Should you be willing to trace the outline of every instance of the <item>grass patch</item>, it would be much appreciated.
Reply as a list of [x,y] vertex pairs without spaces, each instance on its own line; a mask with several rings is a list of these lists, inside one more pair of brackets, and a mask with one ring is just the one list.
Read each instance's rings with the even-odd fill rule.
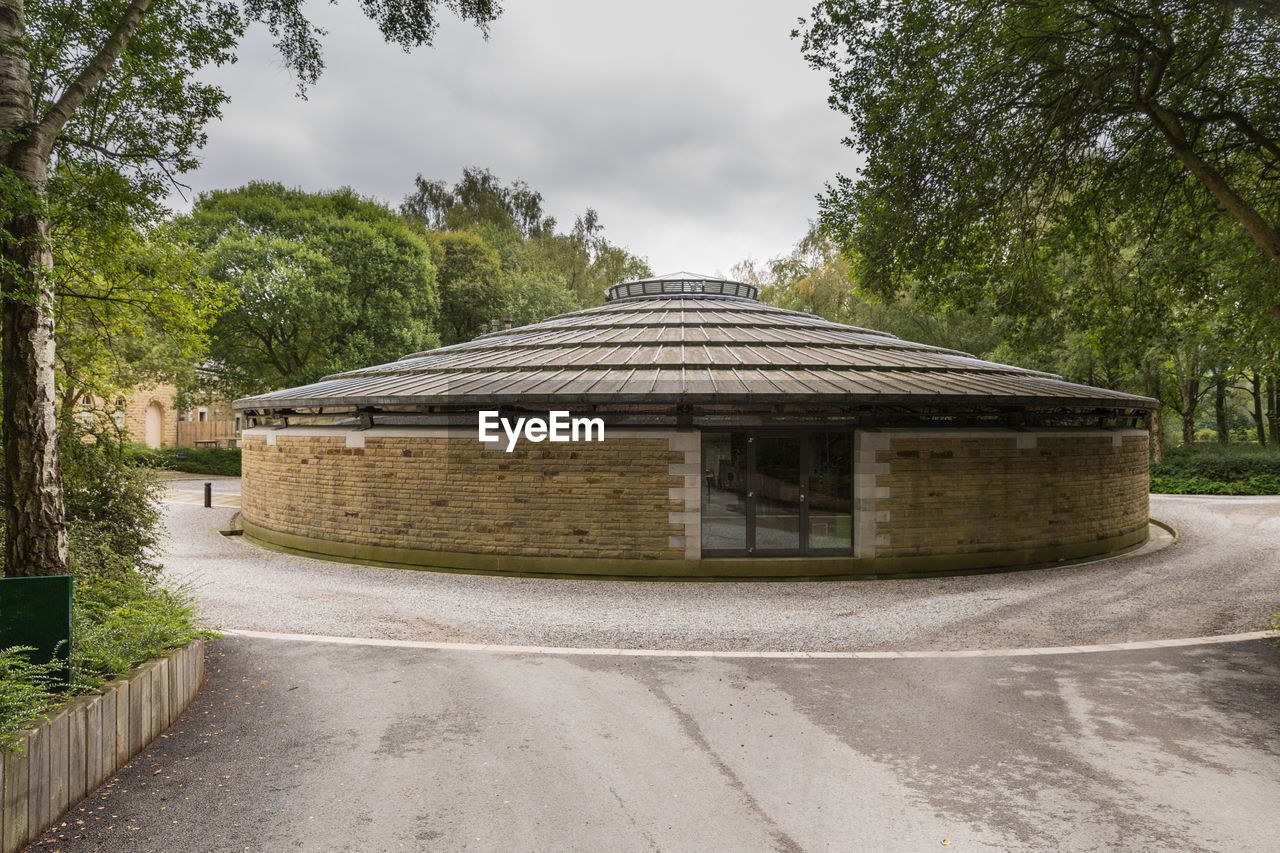
[[1151,491],[1155,493],[1176,494],[1248,495],[1280,495],[1280,447],[1238,444],[1197,444],[1167,451],[1163,464],[1151,468]]
[[239,476],[241,472],[241,450],[237,448],[181,448],[173,447],[153,449],[140,444],[130,444],[125,448],[124,456],[129,465],[197,474]]

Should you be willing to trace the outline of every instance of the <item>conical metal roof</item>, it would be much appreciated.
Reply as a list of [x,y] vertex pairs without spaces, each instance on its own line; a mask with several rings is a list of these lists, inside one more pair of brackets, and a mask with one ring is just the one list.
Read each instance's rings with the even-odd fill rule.
[[966,353],[906,341],[886,333],[840,324],[812,315],[761,304],[751,284],[681,273],[614,285],[605,305],[553,317],[535,324],[487,334],[465,343],[408,355],[394,362],[337,374],[312,384],[236,400],[235,409],[263,413],[359,407],[429,408],[506,405],[558,408],[587,404],[813,404],[855,408],[869,405],[937,409],[951,404],[973,406],[1036,406],[1075,410],[1148,410],[1157,404],[1148,398],[1067,382],[1054,375],[980,360]]

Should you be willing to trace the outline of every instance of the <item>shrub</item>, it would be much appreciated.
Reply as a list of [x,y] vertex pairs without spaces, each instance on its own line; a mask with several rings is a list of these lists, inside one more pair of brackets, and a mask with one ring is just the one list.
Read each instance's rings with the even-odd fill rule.
[[151,578],[159,571],[152,557],[158,544],[162,517],[160,483],[153,471],[128,465],[125,448],[120,443],[102,439],[86,443],[74,437],[62,443],[67,525],[73,570],[78,575],[106,574],[120,575],[133,570]]
[[209,635],[198,625],[195,601],[186,589],[169,587],[135,573],[119,576],[97,575],[77,578],[73,599],[72,681],[74,692],[90,692],[110,678],[126,671],[135,664],[154,658],[197,637]]
[[1280,449],[1270,446],[1239,444],[1208,444],[1172,449],[1166,453],[1163,464],[1151,467],[1151,491],[1159,493],[1184,494],[1255,495],[1280,494]]
[[128,450],[108,435],[88,436],[74,424],[64,424],[60,448],[63,460],[70,557],[75,580],[72,604],[71,684],[63,696],[55,693],[49,677],[53,664],[31,664],[26,649],[0,650],[0,750],[13,748],[19,742],[16,736],[67,696],[96,690],[107,680],[148,659],[209,633],[198,625],[195,602],[188,590],[165,585],[154,557],[163,516],[159,503],[159,482],[154,472],[128,464]]
[[33,650],[29,647],[11,647],[0,651],[0,752],[13,751],[20,745],[19,734],[32,725],[57,703],[58,698],[51,684],[52,671],[60,663],[32,664],[27,656]]
[[130,444],[125,451],[125,458],[132,466],[199,474],[240,476],[241,452],[239,448],[150,448],[140,444]]
[[133,571],[118,575],[77,575],[72,604],[71,682],[67,690],[52,682],[53,669],[60,669],[62,662],[32,663],[26,658],[31,649],[17,647],[0,651],[0,751],[12,750],[21,743],[18,736],[68,697],[97,690],[107,681],[128,671],[132,666],[163,654],[198,637],[215,636],[198,625],[195,601],[186,589],[173,589]]

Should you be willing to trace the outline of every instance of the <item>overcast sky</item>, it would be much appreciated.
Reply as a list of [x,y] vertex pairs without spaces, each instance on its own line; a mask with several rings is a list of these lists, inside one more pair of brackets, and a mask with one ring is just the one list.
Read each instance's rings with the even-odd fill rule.
[[238,63],[211,75],[232,97],[221,122],[211,126],[201,168],[186,178],[196,191],[235,186],[260,178],[316,191],[345,185],[398,206],[417,174],[454,183],[465,166],[486,167],[506,183],[520,177],[544,195],[545,208],[565,231],[588,205],[598,210],[607,238],[647,258],[656,272],[724,273],[746,256],[763,259],[787,252],[816,215],[815,194],[838,172],[852,173],[857,165],[852,151],[840,145],[847,123],[827,106],[825,76],[808,68],[789,32],[811,5],[807,0],[651,0],[640,4],[592,0],[510,0],[487,40],[447,12],[434,47],[407,54],[387,44],[350,0],[335,5],[310,3],[308,11],[325,30],[325,72],[305,101],[295,98],[295,82],[282,67],[263,28],[255,28],[243,45]]

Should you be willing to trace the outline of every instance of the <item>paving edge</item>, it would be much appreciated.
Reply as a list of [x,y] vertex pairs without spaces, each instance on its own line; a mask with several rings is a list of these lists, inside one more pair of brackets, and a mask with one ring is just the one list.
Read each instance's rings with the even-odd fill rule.
[[23,755],[4,753],[0,758],[0,852],[15,853],[56,823],[67,812],[130,761],[179,718],[198,693],[204,673],[204,641],[197,639],[163,657],[141,663],[124,676],[106,683],[100,693],[76,697],[54,712],[48,720],[24,734]]
[[830,659],[887,659],[1005,657],[1075,654],[1153,649],[1230,643],[1280,637],[1280,631],[1270,630],[1227,635],[1072,646],[928,651],[778,651],[628,649],[529,646],[402,640],[268,632],[222,628],[222,635],[275,640],[350,645],[514,654],[705,658]]

